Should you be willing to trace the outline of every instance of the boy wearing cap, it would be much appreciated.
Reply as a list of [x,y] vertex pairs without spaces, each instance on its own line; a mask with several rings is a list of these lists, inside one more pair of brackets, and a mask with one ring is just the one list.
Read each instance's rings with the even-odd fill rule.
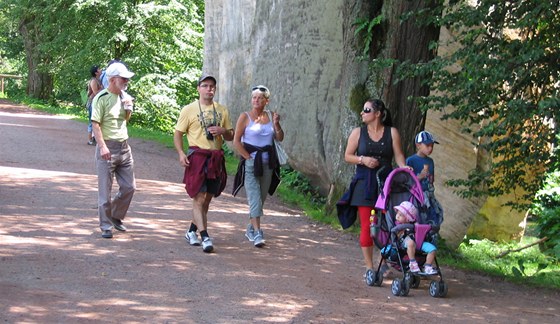
[[[98,209],[102,238],[113,238],[112,229],[114,228],[120,231],[126,231],[126,227],[122,223],[125,217],[136,188],[133,166],[133,157],[128,141],[127,124],[132,112],[132,98],[125,92],[130,78],[134,75],[123,63],[114,63],[105,71],[109,81],[108,88],[101,90],[94,98],[92,102],[92,127],[97,142],[96,153],[96,165],[98,177]],[[111,200],[111,191],[113,180],[114,175],[119,185],[119,192]]]
[[[193,220],[185,236],[190,245],[197,246],[202,245],[203,251],[208,253],[213,251],[213,243],[207,232],[207,215],[210,203],[213,197],[219,196],[225,187],[227,179],[224,155],[222,148],[224,140],[229,141],[233,140],[234,133],[233,128],[227,108],[213,100],[216,88],[216,78],[210,75],[204,74],[198,80],[197,89],[199,93],[199,99],[182,108],[175,128],[174,139],[174,145],[179,156],[179,162],[185,169],[183,182],[188,194],[193,200]],[[183,147],[183,137],[186,133],[189,147],[186,154]],[[198,238],[197,231],[200,232],[201,239]]]
[[415,143],[417,151],[415,154],[406,159],[406,164],[412,167],[414,171],[421,183],[423,191],[425,191],[429,189],[430,184],[433,184],[434,176],[434,160],[429,156],[433,151],[434,143],[439,144],[434,138],[432,134],[426,131],[422,131],[415,136]]
[[430,221],[436,225],[440,225],[443,220],[443,211],[440,204],[435,197],[434,190],[434,185],[435,167],[433,159],[429,155],[433,153],[434,143],[439,144],[431,133],[423,131],[416,135],[415,139],[415,143],[417,151],[415,155],[409,156],[406,160],[406,164],[411,167],[421,183],[425,198],[425,203],[428,208],[428,213],[426,221]]
[[[402,249],[406,249],[409,260],[409,267],[411,272],[416,273],[420,272],[419,265],[415,259],[416,247],[414,234],[410,229],[405,229],[398,232],[397,236],[399,240],[399,245]],[[413,204],[407,201],[403,201],[400,205],[393,207],[396,213],[395,217],[397,224],[414,224],[418,218],[418,210]],[[424,274],[430,275],[437,274],[437,270],[434,269],[432,265],[435,259],[437,248],[432,244],[428,242],[423,242],[421,249],[423,253],[427,253],[426,261],[424,265]]]

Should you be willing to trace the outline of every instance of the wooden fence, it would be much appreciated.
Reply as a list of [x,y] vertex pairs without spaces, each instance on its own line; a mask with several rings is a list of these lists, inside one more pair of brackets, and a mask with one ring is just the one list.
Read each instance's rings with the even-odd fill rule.
[[18,79],[22,79],[24,77],[16,75],[0,74],[0,81],[1,85],[0,89],[0,93],[4,93],[4,89],[5,81],[6,78]]

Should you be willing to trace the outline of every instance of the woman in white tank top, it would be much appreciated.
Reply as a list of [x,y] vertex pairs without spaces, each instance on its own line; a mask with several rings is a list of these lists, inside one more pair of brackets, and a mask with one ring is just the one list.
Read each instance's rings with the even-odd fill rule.
[[[241,114],[236,125],[233,143],[237,151],[242,158],[236,179],[242,179],[240,185],[245,187],[249,208],[250,222],[247,227],[245,235],[256,247],[262,247],[265,243],[260,219],[263,214],[263,205],[272,183],[275,170],[279,168],[275,153],[273,140],[283,141],[284,133],[281,127],[279,114],[265,110],[270,100],[270,90],[264,86],[257,86],[252,89],[252,95],[251,99],[252,109]],[[237,192],[239,188],[234,188],[234,196]]]

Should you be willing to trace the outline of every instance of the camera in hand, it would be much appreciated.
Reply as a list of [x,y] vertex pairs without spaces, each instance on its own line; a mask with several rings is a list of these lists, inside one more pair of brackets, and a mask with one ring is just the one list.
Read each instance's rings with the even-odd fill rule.
[[206,138],[209,140],[214,140],[214,136],[213,135],[208,129],[208,127],[214,126],[216,125],[211,124],[207,126],[206,133]]

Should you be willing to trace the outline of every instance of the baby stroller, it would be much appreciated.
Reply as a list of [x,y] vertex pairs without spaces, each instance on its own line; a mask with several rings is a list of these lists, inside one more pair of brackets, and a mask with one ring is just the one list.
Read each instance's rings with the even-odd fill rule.
[[[423,242],[429,242],[436,246],[440,226],[443,219],[432,219],[428,221],[428,212],[425,204],[421,185],[413,171],[406,168],[397,168],[389,174],[384,184],[375,206],[376,217],[371,217],[371,235],[376,245],[381,251],[381,259],[377,269],[370,278],[366,277],[366,283],[371,286],[381,286],[383,281],[383,275],[388,265],[402,273],[402,277],[395,278],[391,285],[391,290],[394,296],[407,296],[411,288],[418,288],[422,278],[439,278],[432,280],[429,286],[429,292],[432,297],[446,297],[448,288],[445,282],[436,258],[434,263],[437,270],[436,274],[429,275],[423,272],[411,273],[409,266],[409,262],[406,250],[399,246],[397,235],[401,230],[407,230],[414,233],[415,240],[417,248],[415,258],[419,265],[423,266],[426,260],[426,254],[419,250]],[[413,224],[396,224],[394,207],[404,201],[409,201],[418,209],[419,214],[417,222]]]

